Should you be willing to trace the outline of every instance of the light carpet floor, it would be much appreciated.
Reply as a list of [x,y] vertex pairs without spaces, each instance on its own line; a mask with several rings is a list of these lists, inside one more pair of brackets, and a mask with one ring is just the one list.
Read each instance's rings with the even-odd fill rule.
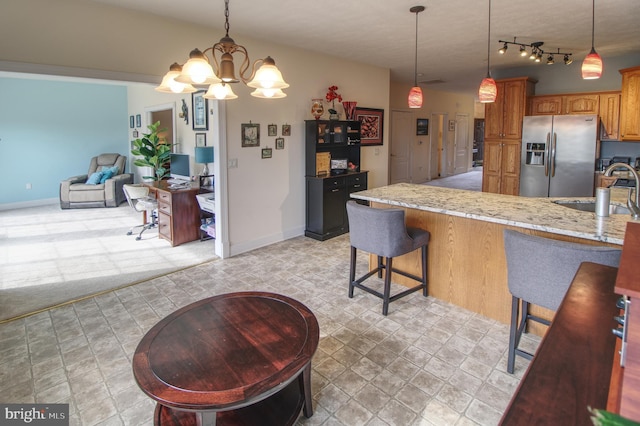
[[215,259],[214,240],[196,241],[172,248],[168,241],[158,238],[156,229],[145,231],[141,241],[135,241],[135,235],[125,235],[131,226],[141,223],[141,213],[136,212],[125,203],[116,208],[81,209],[61,210],[58,204],[5,211],[0,212],[0,321],[12,319],[54,306],[125,286]]

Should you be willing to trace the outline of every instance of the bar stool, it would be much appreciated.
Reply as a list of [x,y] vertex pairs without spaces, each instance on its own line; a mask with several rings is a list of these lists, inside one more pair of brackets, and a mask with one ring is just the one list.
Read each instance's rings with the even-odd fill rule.
[[[508,273],[508,285],[512,298],[508,362],[507,371],[513,374],[516,354],[530,360],[535,355],[518,348],[520,339],[530,320],[549,326],[550,321],[529,313],[529,305],[532,304],[556,311],[561,303],[581,263],[590,262],[617,267],[620,260],[621,250],[613,247],[595,246],[561,241],[525,234],[511,230],[504,230],[504,243]],[[522,308],[520,313],[520,300]]]
[[[359,288],[383,300],[382,314],[387,316],[389,303],[421,289],[425,298],[428,294],[427,263],[427,251],[430,235],[429,231],[405,226],[405,212],[401,209],[378,209],[359,204],[353,200],[349,200],[346,205],[349,224],[349,231],[351,248],[350,263],[349,298],[353,298],[354,288]],[[392,268],[392,258],[409,253],[421,247],[422,277]],[[357,249],[376,255],[378,260],[376,269],[370,271],[358,279],[355,279]],[[391,281],[391,271],[419,282],[420,284],[392,296],[390,295]],[[382,293],[362,284],[367,279],[377,273],[380,279],[385,269],[384,289]]]

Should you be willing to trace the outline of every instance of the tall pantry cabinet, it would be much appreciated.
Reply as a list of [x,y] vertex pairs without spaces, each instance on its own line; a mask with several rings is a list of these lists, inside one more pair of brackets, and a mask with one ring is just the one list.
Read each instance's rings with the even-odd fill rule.
[[520,162],[522,135],[522,124],[528,103],[528,97],[533,95],[536,81],[527,77],[497,80],[497,98],[495,102],[485,104],[485,134],[482,191],[487,192],[515,195],[519,195]]
[[622,77],[622,85],[620,109],[620,135],[622,141],[640,141],[640,66],[620,70]]

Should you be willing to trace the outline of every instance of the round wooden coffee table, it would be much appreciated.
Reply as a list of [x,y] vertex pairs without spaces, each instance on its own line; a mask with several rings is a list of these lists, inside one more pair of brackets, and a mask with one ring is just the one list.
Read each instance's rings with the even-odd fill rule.
[[319,325],[313,313],[302,303],[282,295],[262,292],[241,292],[220,295],[202,300],[181,308],[160,321],[143,337],[135,352],[133,363],[133,373],[138,384],[145,393],[157,402],[154,419],[156,425],[192,424],[197,425],[292,425],[296,420],[302,407],[305,417],[311,417],[313,413],[311,394],[311,359],[317,348],[319,339]]

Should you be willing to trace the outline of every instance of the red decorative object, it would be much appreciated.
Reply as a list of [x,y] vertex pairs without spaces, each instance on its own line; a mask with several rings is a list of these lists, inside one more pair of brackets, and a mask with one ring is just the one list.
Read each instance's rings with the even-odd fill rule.
[[479,97],[479,101],[482,103],[490,103],[495,102],[497,95],[497,87],[496,83],[494,79],[488,76],[482,80],[478,93]]
[[581,70],[583,79],[597,79],[601,77],[603,70],[603,63],[601,58],[599,54],[592,48],[591,52],[586,56],[582,64]]
[[342,97],[341,95],[337,93],[338,87],[334,85],[335,86],[330,86],[326,95],[325,98],[327,102],[332,102],[332,106],[333,105],[335,100],[338,100],[338,102],[342,102]]
[[421,108],[423,103],[423,96],[421,88],[419,86],[415,86],[411,88],[411,89],[408,96],[408,104],[409,108]]
[[358,102],[352,101],[344,101],[342,103],[345,113],[347,121],[348,120],[354,120],[355,118],[355,111],[357,103]]

